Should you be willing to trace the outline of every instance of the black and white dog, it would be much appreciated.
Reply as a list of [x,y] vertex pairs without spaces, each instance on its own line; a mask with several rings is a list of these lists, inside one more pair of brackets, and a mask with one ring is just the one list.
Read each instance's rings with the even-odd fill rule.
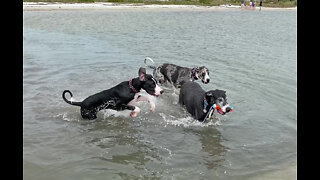
[[189,113],[196,119],[200,121],[205,121],[209,114],[209,118],[212,116],[215,109],[210,109],[214,104],[218,107],[217,110],[219,114],[223,115],[231,111],[232,110],[227,101],[226,91],[215,89],[217,90],[211,90],[206,92],[202,89],[198,83],[194,82],[185,82],[181,87],[179,97],[179,104],[184,105]]
[[150,105],[150,111],[155,112],[155,105],[149,97],[138,94],[142,88],[149,94],[157,97],[164,92],[158,85],[156,80],[150,74],[146,74],[146,68],[140,68],[138,73],[139,77],[131,79],[130,81],[125,81],[107,90],[102,91],[96,94],[90,96],[81,102],[74,102],[70,101],[65,98],[65,93],[69,93],[72,98],[73,94],[68,90],[65,90],[62,95],[63,99],[69,104],[81,107],[81,114],[82,118],[92,120],[97,118],[97,114],[100,110],[107,109],[111,109],[119,111],[122,110],[130,110],[132,111],[130,115],[131,117],[135,117],[140,112],[140,108],[134,105],[137,101],[148,101]]
[[147,65],[146,61],[148,60],[154,63],[154,62],[151,58],[147,57],[146,57],[144,61],[145,64],[150,68],[154,70],[153,73],[154,78],[156,78],[161,85],[162,83],[162,85],[167,82],[171,83],[175,88],[180,88],[183,83],[200,79],[205,84],[209,83],[210,79],[209,74],[209,70],[205,66],[192,68],[182,67],[177,65],[165,63],[156,67],[157,66],[153,66]]

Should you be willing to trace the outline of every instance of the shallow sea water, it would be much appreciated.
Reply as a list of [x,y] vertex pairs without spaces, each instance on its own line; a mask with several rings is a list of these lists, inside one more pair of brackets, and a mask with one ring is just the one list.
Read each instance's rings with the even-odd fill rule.
[[[216,11],[160,9],[109,9],[111,10],[23,11],[23,174],[25,179],[192,179],[289,179],[296,178],[297,155],[297,11],[244,11],[238,10]],[[229,104],[234,106],[234,111],[225,116],[217,115],[218,118],[204,125],[191,118],[185,110],[177,104],[178,98],[177,92],[166,90],[164,94],[156,99],[156,113],[150,113],[148,104],[142,102],[138,104],[142,112],[135,118],[128,117],[128,112],[100,111],[96,120],[92,121],[83,120],[80,115],[80,108],[65,103],[61,96],[64,89],[72,90],[75,100],[80,101],[91,95],[137,76],[139,67],[144,67],[143,59],[148,56],[158,64],[168,62],[187,67],[201,66],[205,65],[210,71],[211,81],[208,85],[200,84],[205,90],[220,89],[227,91]],[[147,68],[148,74],[153,72]]]

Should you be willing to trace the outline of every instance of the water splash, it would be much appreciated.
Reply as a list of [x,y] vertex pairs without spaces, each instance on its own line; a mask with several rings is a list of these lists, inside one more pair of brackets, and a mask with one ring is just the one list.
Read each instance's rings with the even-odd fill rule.
[[108,109],[100,111],[103,113],[103,119],[107,119],[109,117],[130,117],[130,115],[131,111],[129,110],[118,111],[110,109]]
[[71,103],[75,101],[75,100],[72,96],[70,99]]
[[222,120],[221,122],[220,118],[215,117],[215,118],[207,123],[203,123],[195,119],[190,116],[184,117],[179,118],[171,115],[167,115],[163,113],[159,113],[160,116],[162,117],[166,124],[165,126],[169,125],[187,127],[202,127],[217,126],[222,125]]
[[63,120],[64,121],[72,122],[76,121],[80,121],[80,119],[75,117],[74,117],[66,112],[65,113],[56,115],[55,117],[56,117]]

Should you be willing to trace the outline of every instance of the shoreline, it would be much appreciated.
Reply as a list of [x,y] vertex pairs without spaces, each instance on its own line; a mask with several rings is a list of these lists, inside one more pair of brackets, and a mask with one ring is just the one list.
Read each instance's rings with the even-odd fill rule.
[[[150,5],[142,4],[129,4],[109,3],[105,2],[85,3],[70,3],[38,2],[23,2],[23,11],[50,10],[88,10],[121,9],[171,9],[206,10],[254,10],[247,7],[242,9],[241,6],[229,5],[211,6],[189,5],[162,5],[154,4]],[[262,11],[279,10],[297,10],[297,7],[291,8],[280,8],[266,7],[262,7]],[[259,7],[256,7],[255,11],[259,11]]]

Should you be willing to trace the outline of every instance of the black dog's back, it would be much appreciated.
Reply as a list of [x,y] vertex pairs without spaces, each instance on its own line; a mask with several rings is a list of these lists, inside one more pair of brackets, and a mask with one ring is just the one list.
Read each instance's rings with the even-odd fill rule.
[[[135,94],[134,93],[130,93],[130,90],[128,86],[127,87],[128,81],[125,81],[109,89],[101,91],[102,92],[97,93],[86,98],[82,103],[81,107],[83,108],[90,109],[98,107],[99,105],[110,104],[108,103],[111,99],[115,105],[120,105],[119,101],[121,96],[121,104],[128,104],[130,100],[132,100]],[[113,107],[112,109],[116,108],[117,107]]]
[[181,87],[179,97],[179,102],[181,105],[185,105],[185,106],[187,110],[191,115],[197,119],[198,119],[203,116],[204,113],[202,112],[203,102],[203,98],[205,94],[205,92],[198,83],[194,82],[185,82]]
[[95,94],[88,97],[82,102],[81,107],[82,108],[88,109],[92,109],[100,106],[101,105],[105,104],[113,97],[112,93],[113,94],[111,89],[108,89]]
[[208,117],[210,118],[216,109],[219,114],[223,115],[227,113],[232,111],[232,107],[230,107],[227,101],[226,92],[227,91],[220,90],[218,89],[214,90],[204,91],[198,83],[194,82],[187,82],[181,86],[179,98],[179,103],[185,106],[188,112],[196,119],[201,121],[205,121]]
[[189,81],[191,82],[189,82],[184,83],[181,87],[179,97],[179,102],[184,105],[191,101],[192,101],[193,97],[195,97],[195,98],[200,95],[203,95],[205,92],[198,83]]

